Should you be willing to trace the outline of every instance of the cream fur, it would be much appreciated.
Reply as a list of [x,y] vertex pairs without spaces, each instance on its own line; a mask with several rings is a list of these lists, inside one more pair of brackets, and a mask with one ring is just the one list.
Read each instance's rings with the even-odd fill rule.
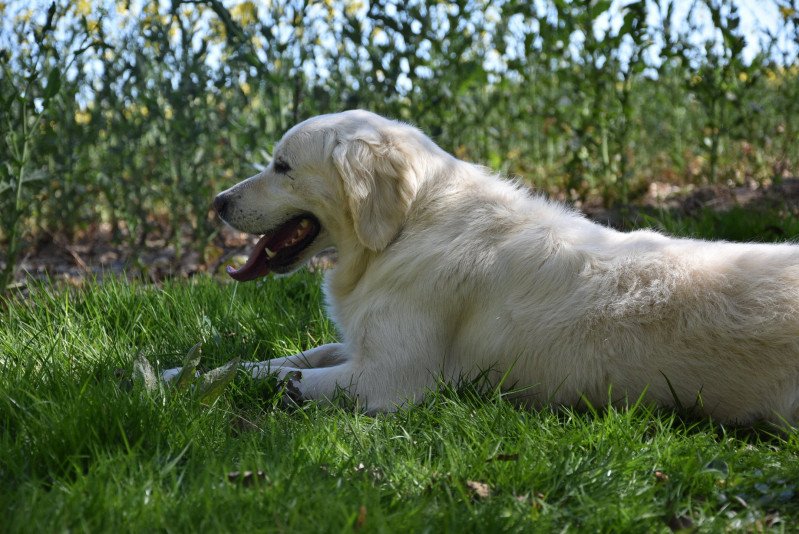
[[720,420],[746,424],[762,419],[795,423],[799,420],[799,246],[725,243],[672,238],[650,231],[620,232],[595,224],[569,209],[444,152],[417,129],[361,110],[316,117],[293,127],[276,147],[275,156],[291,164],[290,178],[275,173],[272,167],[222,193],[233,202],[226,221],[243,232],[262,233],[297,213],[311,212],[319,219],[324,229],[302,260],[328,247],[338,249],[339,264],[327,274],[325,288],[329,312],[340,331],[342,341],[287,358],[248,364],[256,376],[272,371],[286,377],[299,368],[303,377],[294,383],[305,399],[330,399],[338,387],[346,388],[370,411],[391,410],[407,402],[418,402],[440,377],[453,381],[491,368],[491,379],[525,390],[518,395],[531,404],[574,405],[584,398],[594,405],[607,404],[610,391],[615,402],[644,397],[662,406],[675,405],[669,382],[683,405],[692,406],[700,396],[702,411]]

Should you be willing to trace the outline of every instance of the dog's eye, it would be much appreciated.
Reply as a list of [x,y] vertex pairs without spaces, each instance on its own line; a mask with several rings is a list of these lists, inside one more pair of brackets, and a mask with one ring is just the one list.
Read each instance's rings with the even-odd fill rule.
[[281,174],[285,174],[289,172],[291,168],[285,161],[281,160],[275,160],[273,167],[275,172]]

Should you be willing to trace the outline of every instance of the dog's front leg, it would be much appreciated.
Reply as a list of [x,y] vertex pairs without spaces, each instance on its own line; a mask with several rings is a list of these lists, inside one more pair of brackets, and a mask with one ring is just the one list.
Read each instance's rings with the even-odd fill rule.
[[[252,372],[254,378],[263,378],[280,367],[302,368],[317,367],[325,367],[341,363],[345,358],[341,345],[337,343],[324,345],[290,356],[259,362],[242,362],[239,366]],[[169,383],[176,379],[182,370],[182,366],[162,371],[161,377],[164,382]]]
[[397,359],[387,358],[378,360],[372,359],[361,360],[354,356],[343,356],[338,364],[326,367],[303,368],[283,367],[271,367],[271,372],[286,382],[292,396],[305,400],[334,401],[340,393],[344,393],[354,400],[369,413],[395,410],[401,406],[419,402],[427,392],[436,386],[436,375],[429,370],[412,365],[399,365]]
[[328,367],[342,363],[347,359],[346,353],[342,344],[338,343],[332,343],[310,349],[291,356],[278,358],[260,362],[243,362],[240,366],[251,371],[254,378],[262,378],[281,367],[286,367],[302,369],[311,368]]

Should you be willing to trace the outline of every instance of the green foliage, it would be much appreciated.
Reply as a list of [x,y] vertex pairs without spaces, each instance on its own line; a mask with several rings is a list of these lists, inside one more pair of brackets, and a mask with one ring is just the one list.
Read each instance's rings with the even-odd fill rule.
[[36,191],[45,190],[47,181],[52,179],[45,164],[50,154],[47,145],[50,140],[48,120],[52,122],[58,111],[74,94],[74,88],[65,83],[63,73],[74,67],[82,54],[97,44],[79,32],[72,32],[63,37],[56,37],[56,30],[66,11],[53,3],[37,23],[24,16],[17,30],[17,53],[13,54],[8,50],[0,48],[0,118],[4,141],[0,148],[0,158],[4,163],[0,168],[0,238],[7,241],[4,266],[0,270],[0,295],[13,277],[16,260],[22,249],[22,238],[30,231],[23,226]]
[[[4,250],[3,288],[9,281],[20,253],[41,238],[110,229],[116,240],[136,249],[155,239],[173,246],[176,257],[195,253],[202,263],[217,228],[208,207],[214,193],[261,169],[275,141],[293,124],[315,114],[360,107],[412,122],[456,155],[529,180],[538,187],[574,200],[599,195],[609,204],[629,202],[647,181],[690,183],[771,181],[795,174],[799,155],[799,35],[796,0],[777,0],[781,21],[775,34],[744,35],[735,3],[728,0],[702,0],[684,14],[673,0],[538,2],[519,0],[368,2],[277,0],[267,3],[245,1],[101,2],[56,0],[48,11],[17,0],[0,4],[0,122],[4,136],[0,148],[0,241]],[[759,39],[762,53],[745,62],[744,45]],[[712,28],[699,28],[700,14],[708,16]]]
[[312,404],[293,410],[280,409],[281,389],[275,382],[251,380],[244,371],[208,406],[182,391],[153,395],[130,383],[133,366],[140,353],[159,369],[180,365],[190,348],[203,341],[203,370],[220,365],[235,355],[249,360],[278,356],[333,340],[332,328],[320,312],[319,277],[306,274],[254,284],[223,284],[206,277],[157,287],[124,281],[90,284],[82,290],[56,291],[43,284],[28,299],[11,301],[0,317],[0,498],[4,532],[81,530],[96,531],[343,531],[356,527],[374,531],[545,532],[568,530],[610,532],[668,531],[669,526],[691,524],[704,531],[788,529],[799,520],[799,436],[794,432],[778,437],[740,432],[703,421],[691,421],[635,403],[625,409],[591,408],[583,412],[521,409],[474,383],[440,390],[421,405],[378,417]]

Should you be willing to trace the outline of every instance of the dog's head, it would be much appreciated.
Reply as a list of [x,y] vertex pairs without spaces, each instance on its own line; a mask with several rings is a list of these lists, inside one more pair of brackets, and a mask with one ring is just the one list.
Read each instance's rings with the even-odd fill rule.
[[293,271],[323,249],[353,244],[374,251],[380,251],[390,244],[400,231],[419,185],[418,163],[414,156],[431,142],[416,129],[364,111],[349,111],[342,113],[318,116],[293,127],[275,147],[272,163],[262,172],[219,194],[213,202],[220,217],[235,228],[248,233],[263,235],[244,266],[237,270],[229,268],[229,272],[236,280],[251,280],[271,272],[282,273]]

